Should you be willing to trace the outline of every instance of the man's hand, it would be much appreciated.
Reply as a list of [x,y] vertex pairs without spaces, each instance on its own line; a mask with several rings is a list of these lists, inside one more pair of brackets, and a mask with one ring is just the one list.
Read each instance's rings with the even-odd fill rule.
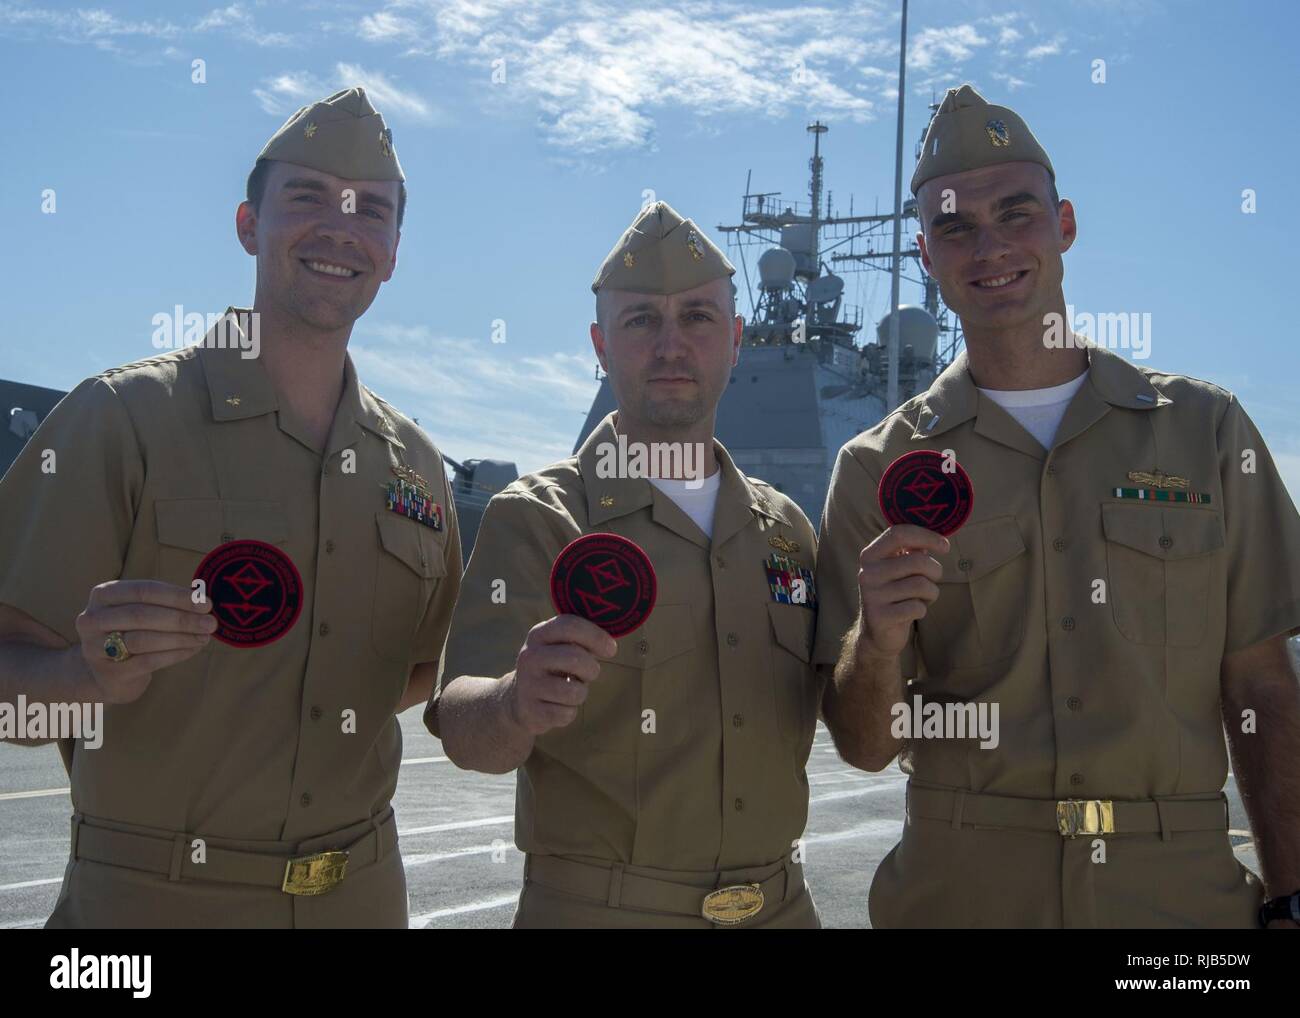
[[950,546],[946,537],[914,525],[900,524],[889,527],[861,551],[858,578],[861,601],[861,623],[857,651],[860,657],[897,658],[908,642],[912,624],[925,616],[929,605],[938,598],[942,566],[932,555],[946,553]]
[[[80,640],[80,652],[99,698],[110,704],[131,703],[143,695],[156,671],[187,660],[206,646],[217,626],[210,600],[195,603],[188,588],[152,580],[120,580],[103,583],[92,589],[86,608],[75,620]],[[103,646],[108,633],[120,631],[130,656],[120,662],[108,657]]]
[[531,629],[517,657],[515,670],[506,677],[506,705],[514,722],[533,736],[571,724],[588,694],[588,685],[600,676],[600,658],[611,658],[617,651],[617,642],[592,622],[573,615],[561,615],[538,624]]

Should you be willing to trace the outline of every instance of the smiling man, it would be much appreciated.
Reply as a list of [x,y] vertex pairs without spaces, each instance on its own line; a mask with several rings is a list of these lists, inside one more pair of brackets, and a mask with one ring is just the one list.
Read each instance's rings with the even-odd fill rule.
[[[1201,380],[1140,368],[1102,347],[1064,341],[1063,256],[1077,237],[1075,210],[1057,195],[1053,164],[1021,118],[965,86],[949,91],[928,130],[911,186],[920,207],[922,261],[962,324],[967,349],[929,388],[841,449],[823,517],[818,578],[823,592],[815,659],[834,672],[824,707],[827,724],[845,760],[867,770],[882,770],[897,755],[909,778],[903,838],[875,871],[869,905],[873,925],[910,927],[1100,927],[1253,926],[1259,922],[1260,881],[1237,862],[1227,830],[1225,727],[1272,904],[1266,916],[1300,915],[1300,691],[1284,643],[1300,625],[1300,521],[1260,436],[1232,394]],[[969,476],[975,493],[968,523],[948,538],[916,526],[888,524],[877,501],[877,485],[890,462],[913,450],[933,450]],[[949,731],[901,742],[891,708],[916,697],[929,704],[997,705],[1001,713],[996,747]]]
[[398,777],[402,741],[395,714],[431,695],[462,566],[456,519],[439,452],[417,426],[361,385],[346,350],[353,327],[394,270],[406,189],[389,131],[363,91],[354,87],[297,111],[262,149],[235,217],[237,237],[258,268],[252,309],[230,309],[200,345],[114,369],[82,383],[54,409],[1,482],[0,701],[106,704],[102,747],[60,745],[70,769],[73,812],[70,857],[51,928],[406,926],[407,898],[391,800]]
[[[441,689],[425,719],[457,766],[497,774],[517,769],[516,842],[527,858],[515,927],[707,928],[711,926],[811,928],[820,924],[804,880],[798,844],[809,808],[805,767],[813,738],[820,687],[809,663],[817,597],[811,583],[816,535],[796,504],[767,485],[742,475],[713,434],[717,408],[737,361],[743,324],[735,312],[730,263],[697,226],[660,201],[644,209],[603,262],[593,283],[597,315],[590,338],[619,406],[588,437],[575,456],[518,480],[492,499],[483,519],[452,626]],[[657,574],[658,597],[645,624],[617,641],[586,618],[556,612],[551,600],[552,563],[570,541],[594,532],[621,535],[643,548]],[[623,443],[629,450],[676,449],[678,455],[642,458],[669,467],[642,477],[629,455],[615,471],[601,467]],[[614,599],[629,580],[602,563],[596,586]]]

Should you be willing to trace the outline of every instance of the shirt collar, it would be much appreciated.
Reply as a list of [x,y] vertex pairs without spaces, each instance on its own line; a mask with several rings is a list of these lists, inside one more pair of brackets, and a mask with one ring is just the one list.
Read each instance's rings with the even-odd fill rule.
[[[924,440],[938,435],[976,416],[979,408],[979,392],[970,375],[967,351],[963,349],[956,359],[942,372],[923,396],[914,428],[913,439]],[[1076,400],[1092,390],[1104,403],[1128,409],[1147,410],[1171,404],[1172,400],[1154,386],[1146,376],[1128,360],[1101,347],[1088,345],[1088,380],[1076,396]]]
[[[611,412],[593,430],[577,451],[578,468],[586,491],[588,516],[591,525],[595,526],[653,504],[656,490],[645,478],[601,477],[597,470],[601,447],[610,444],[616,445],[618,437],[614,424],[615,413]],[[781,510],[743,475],[720,442],[714,439],[713,446],[722,474],[715,517],[713,541],[719,544],[745,524],[752,512],[789,526],[789,521]]]
[[[279,410],[279,399],[261,358],[243,356],[242,339],[246,332],[250,309],[230,307],[206,336],[198,353],[208,387],[214,420],[221,422],[252,418]],[[327,454],[355,444],[361,436],[359,429],[364,428],[398,448],[405,448],[397,435],[396,426],[390,413],[367,388],[360,384],[350,355],[345,355],[343,389],[329,436]]]

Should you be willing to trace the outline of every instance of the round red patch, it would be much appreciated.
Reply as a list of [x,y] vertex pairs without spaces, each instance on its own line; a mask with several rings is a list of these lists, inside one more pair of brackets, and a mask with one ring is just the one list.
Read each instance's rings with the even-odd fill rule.
[[593,533],[575,539],[560,552],[553,565],[550,580],[552,600],[558,614],[574,614],[592,621],[616,639],[626,635],[644,623],[653,609],[657,594],[657,579],[649,558],[637,544],[616,534]]
[[929,450],[916,450],[899,457],[886,468],[879,485],[878,496],[882,512],[889,524],[910,524],[920,526],[946,536],[955,532],[967,521],[973,507],[974,491],[970,477],[960,465],[937,452]]
[[212,635],[220,642],[239,648],[259,647],[276,641],[294,625],[302,609],[303,594],[300,574],[288,556],[275,546],[255,540],[238,540],[221,545],[209,553],[200,564],[194,578],[204,581],[219,626]]

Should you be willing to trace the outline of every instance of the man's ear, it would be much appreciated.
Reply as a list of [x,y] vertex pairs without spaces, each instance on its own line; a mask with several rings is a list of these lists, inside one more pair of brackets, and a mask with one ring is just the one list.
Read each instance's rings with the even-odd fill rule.
[[606,354],[606,343],[603,331],[598,323],[593,321],[590,325],[590,336],[592,344],[602,370],[608,374],[608,370]]
[[739,354],[743,339],[743,334],[744,320],[743,316],[738,313],[734,316],[733,339],[733,345],[731,365],[733,368],[738,364]]
[[920,252],[923,267],[927,274],[933,277],[934,275],[927,249],[923,230],[916,233],[916,242]]
[[1077,223],[1073,206],[1069,200],[1062,199],[1058,207],[1058,214],[1061,238],[1061,253],[1068,251],[1077,238]]
[[256,234],[257,220],[257,213],[250,202],[246,200],[239,204],[236,210],[235,221],[237,236],[240,244],[249,255],[255,256],[259,253]]

